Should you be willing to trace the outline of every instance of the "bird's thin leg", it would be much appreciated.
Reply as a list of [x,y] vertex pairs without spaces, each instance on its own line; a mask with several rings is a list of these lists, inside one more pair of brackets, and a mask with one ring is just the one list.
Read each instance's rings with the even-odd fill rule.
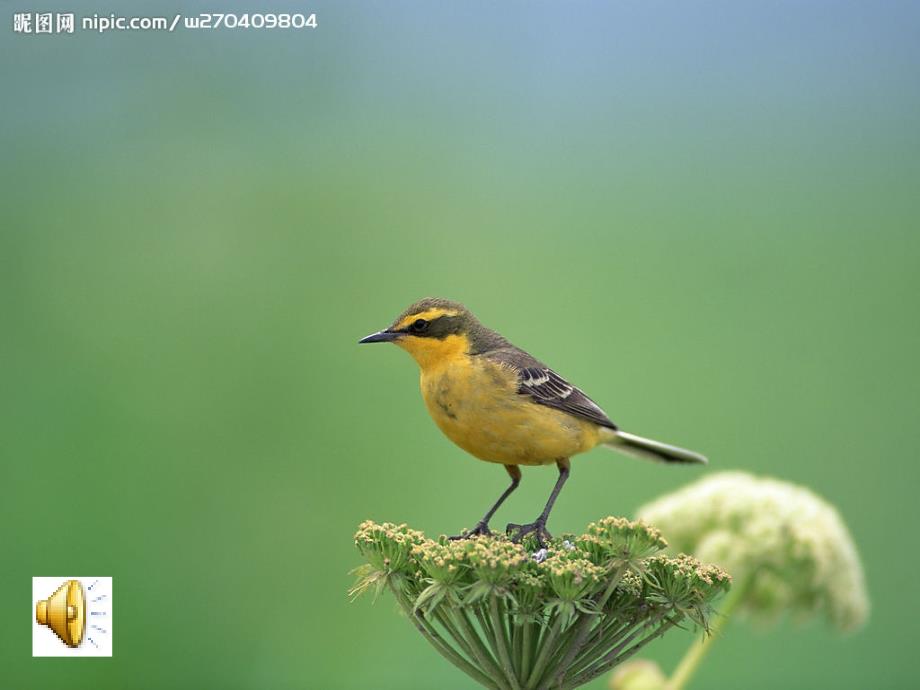
[[570,463],[568,458],[562,458],[556,462],[559,472],[559,476],[556,483],[540,516],[532,523],[520,525],[512,523],[508,525],[506,529],[508,533],[515,533],[511,540],[518,543],[529,534],[534,534],[541,548],[546,546],[546,540],[551,539],[550,533],[546,529],[546,522],[557,498],[570,473]]
[[450,537],[451,540],[463,539],[478,535],[490,535],[491,533],[488,524],[494,514],[497,510],[514,490],[518,487],[521,479],[521,472],[518,466],[514,465],[504,465],[505,468],[511,478],[511,483],[475,527],[467,531],[460,535]]

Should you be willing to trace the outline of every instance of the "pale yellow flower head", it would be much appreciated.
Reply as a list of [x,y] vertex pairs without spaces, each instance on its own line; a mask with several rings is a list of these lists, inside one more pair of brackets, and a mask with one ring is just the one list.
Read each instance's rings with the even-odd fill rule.
[[837,629],[854,630],[867,620],[869,605],[860,558],[848,530],[834,507],[808,489],[783,481],[757,477],[741,472],[725,472],[710,476],[640,508],[637,516],[661,530],[675,551],[690,553],[702,560],[720,565],[734,576],[736,585],[748,587],[740,607],[750,613],[771,619],[787,611],[799,615],[824,614]]

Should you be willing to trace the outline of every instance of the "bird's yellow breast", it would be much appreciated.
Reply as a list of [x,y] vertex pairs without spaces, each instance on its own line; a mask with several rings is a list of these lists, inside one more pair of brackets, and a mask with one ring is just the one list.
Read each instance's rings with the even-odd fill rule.
[[468,356],[458,347],[451,356],[430,358],[421,367],[421,392],[429,412],[438,426],[454,443],[481,460],[514,465],[532,465],[545,464],[589,450],[599,443],[599,430],[597,425],[532,401],[529,397],[518,393],[518,375],[512,368],[484,357]]

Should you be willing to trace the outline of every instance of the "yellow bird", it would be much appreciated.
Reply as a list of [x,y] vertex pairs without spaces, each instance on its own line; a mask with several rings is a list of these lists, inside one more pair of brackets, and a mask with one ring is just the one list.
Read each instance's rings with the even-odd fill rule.
[[621,431],[595,402],[548,367],[495,332],[483,326],[463,304],[443,299],[425,298],[408,307],[388,328],[363,338],[360,343],[392,342],[411,354],[421,368],[420,387],[428,411],[442,432],[457,445],[480,460],[503,464],[511,478],[511,484],[473,528],[457,538],[490,533],[489,520],[521,481],[520,466],[556,464],[560,474],[542,513],[531,524],[509,524],[507,530],[516,542],[532,533],[542,546],[550,536],[545,526],[553,506],[570,472],[570,458],[602,444],[631,455],[674,463],[706,463],[706,458],[697,453]]

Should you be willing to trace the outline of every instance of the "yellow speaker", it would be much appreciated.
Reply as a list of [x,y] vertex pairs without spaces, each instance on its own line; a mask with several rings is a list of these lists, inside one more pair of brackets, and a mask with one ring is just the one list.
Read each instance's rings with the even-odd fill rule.
[[39,624],[46,625],[53,630],[64,643],[71,647],[78,647],[82,642],[85,626],[85,596],[83,588],[80,582],[76,580],[65,581],[47,600],[38,601],[36,608],[36,617]]

